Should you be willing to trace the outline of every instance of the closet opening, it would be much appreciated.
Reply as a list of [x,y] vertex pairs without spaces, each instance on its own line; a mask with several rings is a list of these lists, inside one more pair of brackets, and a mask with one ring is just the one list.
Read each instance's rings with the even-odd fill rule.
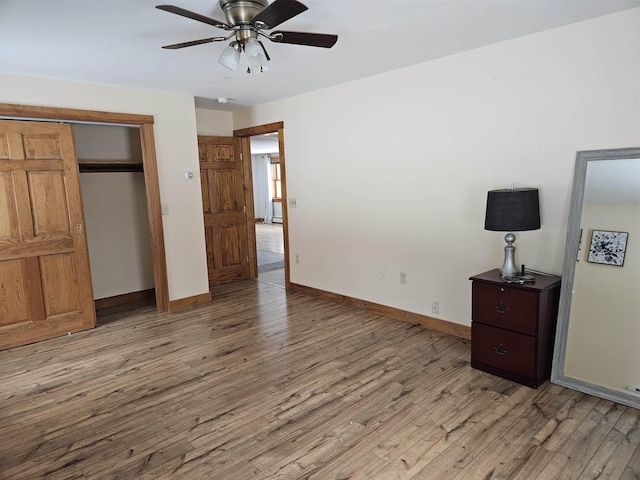
[[139,127],[132,126],[87,124],[75,124],[73,128],[80,178],[81,193],[83,205],[97,323],[103,324],[121,317],[123,313],[136,308],[155,305],[155,294],[151,235],[148,220],[149,215],[146,198],[146,189]]
[[[144,258],[138,265],[144,265],[133,276],[137,282],[134,287],[129,287],[111,297],[104,297],[115,291],[101,288],[93,296],[105,305],[119,298],[118,303],[125,298],[120,295],[128,295],[130,301],[154,302],[150,294],[155,293],[155,307],[158,312],[169,312],[173,307],[169,300],[165,250],[154,135],[154,117],[146,115],[52,107],[0,103],[0,118],[11,120],[31,120],[41,122],[59,122],[73,124],[76,131],[82,124],[92,128],[101,127],[122,127],[122,131],[103,130],[104,135],[112,135],[121,137],[118,141],[127,143],[131,153],[126,159],[110,158],[111,152],[106,152],[104,156],[94,151],[84,159],[85,149],[79,143],[85,142],[84,133],[77,134],[76,149],[81,149],[76,155],[82,160],[86,160],[79,170],[87,174],[93,169],[92,176],[107,173],[136,173],[143,176],[139,178],[131,177],[126,181],[129,192],[129,210],[126,214],[137,227],[147,227],[151,252],[153,281],[149,285],[148,254],[135,253]],[[100,199],[100,187],[93,188],[97,180],[86,177],[90,180],[81,180],[83,191],[90,192]],[[115,215],[115,203],[103,196],[102,206],[111,216],[118,217],[123,215]],[[142,209],[141,202],[132,200],[141,198],[139,187],[143,185],[145,205]],[[121,255],[127,250],[134,250],[142,247],[134,247],[132,243],[126,243],[125,248],[116,255]],[[101,237],[100,241],[109,248],[111,242]],[[116,166],[119,160],[124,160],[128,164]],[[109,231],[109,236],[121,227],[115,227]],[[101,160],[107,160],[100,165],[90,165]],[[87,213],[84,222],[92,222]],[[105,143],[104,139],[96,141]],[[98,232],[94,226],[93,233]],[[147,218],[143,217],[146,210]],[[89,249],[95,250],[90,244]],[[121,292],[129,289],[128,293]]]

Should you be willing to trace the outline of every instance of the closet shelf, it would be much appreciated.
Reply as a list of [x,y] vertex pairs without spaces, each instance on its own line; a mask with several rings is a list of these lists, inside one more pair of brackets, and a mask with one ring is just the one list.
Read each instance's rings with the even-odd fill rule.
[[92,160],[83,160],[79,159],[78,162],[80,173],[97,172],[95,173],[116,172],[143,172],[143,166],[142,162],[128,161],[129,160],[120,161],[102,160],[98,161]]

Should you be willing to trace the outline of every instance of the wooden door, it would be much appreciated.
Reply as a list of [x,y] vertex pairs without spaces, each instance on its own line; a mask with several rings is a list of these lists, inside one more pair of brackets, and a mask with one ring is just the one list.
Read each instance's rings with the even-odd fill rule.
[[198,140],[207,258],[209,285],[215,285],[249,278],[249,264],[247,250],[247,233],[242,161],[236,153],[233,137],[198,136]]
[[0,350],[94,327],[95,313],[79,185],[78,171],[71,126],[61,124],[0,120]]

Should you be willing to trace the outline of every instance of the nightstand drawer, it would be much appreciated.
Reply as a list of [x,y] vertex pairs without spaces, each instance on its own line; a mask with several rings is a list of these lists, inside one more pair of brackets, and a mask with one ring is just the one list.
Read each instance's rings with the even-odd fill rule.
[[472,333],[471,354],[473,361],[513,373],[525,377],[534,378],[536,361],[535,348],[535,338],[529,336],[473,322],[472,327]]
[[539,297],[537,293],[496,285],[474,282],[472,286],[472,321],[531,335],[536,335]]

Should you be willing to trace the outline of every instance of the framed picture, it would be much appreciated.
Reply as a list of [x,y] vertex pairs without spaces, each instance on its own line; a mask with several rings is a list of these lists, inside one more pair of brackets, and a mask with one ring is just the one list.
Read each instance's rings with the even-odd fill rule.
[[620,232],[597,230],[592,231],[591,243],[588,256],[588,262],[595,263],[618,266],[622,267],[624,263],[624,259],[628,236],[628,232]]

